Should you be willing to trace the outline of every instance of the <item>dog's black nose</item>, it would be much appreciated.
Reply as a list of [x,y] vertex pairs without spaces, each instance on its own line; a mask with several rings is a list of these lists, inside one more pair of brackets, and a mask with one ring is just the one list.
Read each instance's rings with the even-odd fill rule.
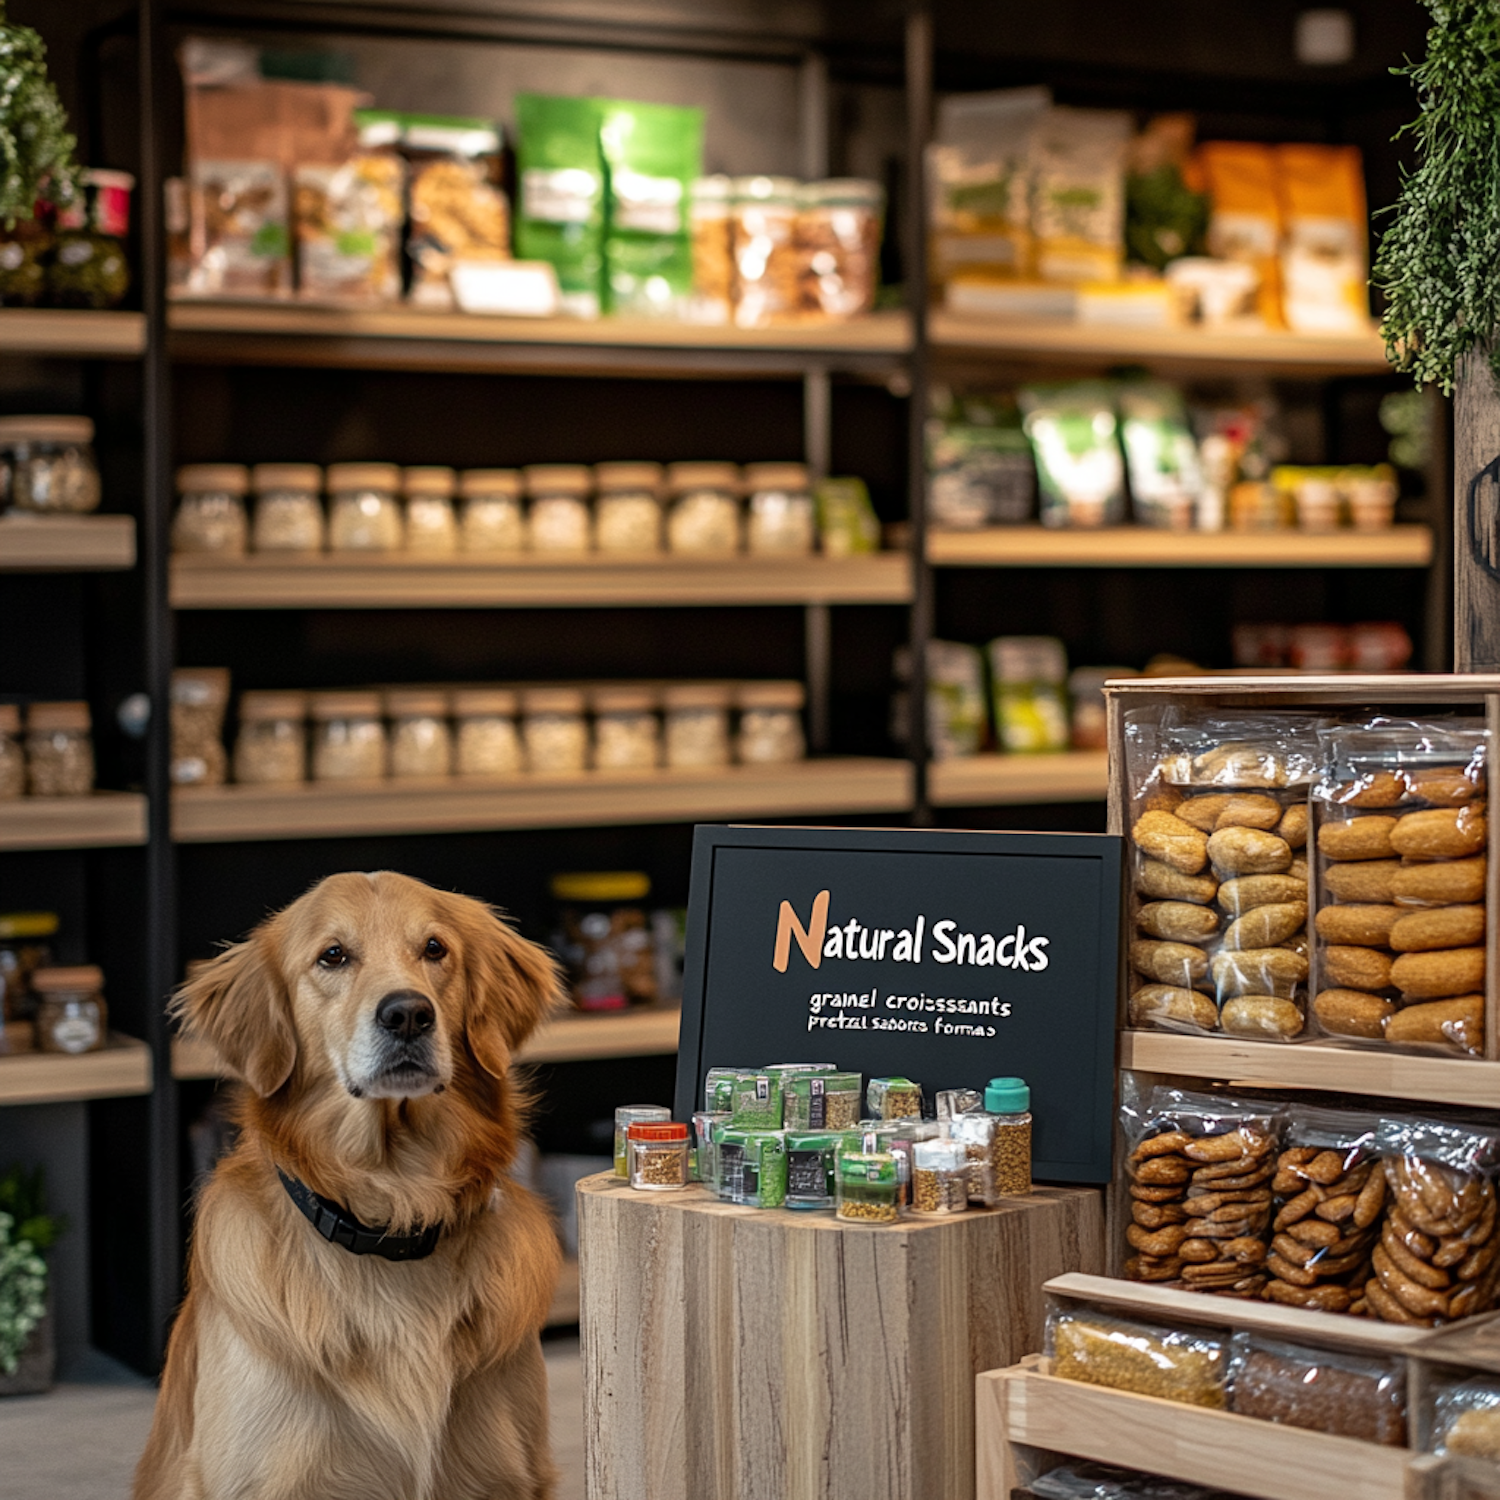
[[411,1040],[431,1030],[435,1022],[435,1011],[432,1001],[426,996],[414,990],[403,990],[387,994],[379,1003],[375,1015],[377,1025],[404,1040]]

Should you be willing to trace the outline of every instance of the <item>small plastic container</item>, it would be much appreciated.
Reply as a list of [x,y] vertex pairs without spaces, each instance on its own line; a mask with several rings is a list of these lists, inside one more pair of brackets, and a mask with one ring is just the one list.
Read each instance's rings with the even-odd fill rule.
[[836,1218],[846,1222],[879,1225],[896,1223],[899,1218],[899,1186],[896,1158],[887,1151],[868,1151],[846,1147],[836,1153],[835,1170]]
[[905,1119],[920,1119],[922,1114],[922,1093],[920,1085],[906,1077],[892,1077],[870,1078],[866,1088],[867,1111],[870,1116],[886,1121]]
[[729,712],[734,693],[731,685],[714,683],[681,683],[664,686],[661,697],[664,712],[665,764],[674,769],[694,769],[718,767],[729,764],[731,759]]
[[38,1051],[71,1054],[83,1054],[103,1047],[107,1039],[107,1007],[103,994],[103,974],[98,967],[90,965],[37,969],[31,975],[31,986],[40,1001],[35,1021],[35,1044]]
[[516,720],[518,696],[514,690],[501,688],[455,689],[450,696],[450,705],[455,727],[455,773],[460,776],[504,777],[517,775],[524,770],[525,756]]
[[0,704],[0,800],[15,798],[24,795],[26,788],[26,769],[25,754],[21,736],[21,718],[18,706],[11,704]]
[[254,551],[315,556],[326,546],[326,521],[320,498],[322,471],[318,465],[298,463],[265,463],[254,466],[251,472],[251,484],[255,497],[251,540]]
[[401,472],[394,463],[336,463],[327,468],[327,484],[330,497],[329,546],[334,553],[363,552],[386,553],[399,551],[405,546],[405,526],[399,498]]
[[950,1137],[964,1147],[969,1169],[969,1197],[972,1202],[988,1207],[997,1207],[1001,1196],[997,1186],[996,1170],[998,1159],[998,1118],[980,1109],[965,1111],[952,1117],[949,1123]]
[[570,774],[585,771],[588,762],[589,736],[585,715],[586,695],[581,689],[561,687],[538,687],[521,690],[522,730],[528,770],[541,774]]
[[961,1143],[946,1138],[914,1142],[912,1153],[911,1206],[914,1215],[926,1217],[946,1216],[966,1211],[968,1206],[970,1174],[965,1149]]
[[834,1131],[788,1131],[785,1137],[787,1160],[787,1182],[785,1207],[799,1209],[829,1209],[835,1206],[834,1178],[836,1156],[843,1143],[843,1135]]
[[405,498],[405,530],[407,551],[414,554],[449,556],[458,551],[458,529],[453,500],[456,483],[455,470],[441,466],[406,467],[402,475],[402,492]]
[[611,462],[594,466],[594,482],[596,491],[594,529],[596,548],[601,553],[615,555],[647,555],[662,551],[663,516],[661,498],[663,472],[661,464],[646,462]]
[[655,690],[646,685],[614,684],[595,687],[590,695],[594,719],[592,765],[598,770],[637,770],[654,768],[661,763],[662,745]]
[[374,781],[387,775],[387,742],[379,694],[372,691],[330,691],[310,694],[309,714],[314,726],[312,741],[312,772],[314,781]]
[[447,717],[448,699],[443,689],[388,689],[384,695],[385,715],[390,722],[389,773],[394,779],[426,779],[446,777],[453,772],[453,741]]
[[861,1075],[857,1073],[829,1071],[811,1074],[796,1074],[783,1080],[783,1124],[788,1129],[843,1131],[854,1128],[860,1116],[861,1094]]
[[671,553],[702,556],[732,556],[741,549],[740,474],[735,464],[713,462],[672,463],[667,472],[667,488],[671,498],[667,518],[668,549]]
[[885,193],[879,181],[844,178],[805,184],[801,193],[796,234],[801,312],[806,316],[842,320],[868,313],[873,308],[879,281],[879,254]]
[[717,1194],[718,1187],[717,1146],[718,1132],[729,1127],[731,1118],[729,1112],[711,1111],[694,1112],[693,1119],[696,1148],[695,1172],[697,1179]]
[[239,728],[233,755],[234,776],[238,783],[254,785],[289,785],[304,782],[307,772],[306,695],[300,692],[246,691],[239,696]]
[[631,1124],[670,1122],[671,1110],[665,1106],[651,1105],[618,1106],[614,1113],[613,1159],[614,1175],[623,1179],[629,1176],[628,1131]]
[[748,551],[753,555],[803,556],[811,554],[816,548],[816,531],[813,500],[807,467],[799,463],[753,463],[744,468],[744,486],[748,494],[746,533]]
[[1025,1081],[1017,1077],[998,1077],[990,1080],[985,1090],[985,1111],[995,1117],[995,1137],[993,1153],[996,1192],[1002,1196],[1025,1196],[1032,1192],[1032,1116],[1030,1112],[1030,1091]]
[[522,486],[520,473],[514,470],[485,469],[464,471],[458,478],[458,491],[461,501],[459,547],[465,553],[521,553],[526,546],[526,522],[521,500]]
[[33,703],[28,710],[26,748],[28,792],[33,796],[86,796],[93,790],[95,770],[89,705],[81,701]]
[[745,1129],[732,1126],[721,1131],[718,1145],[719,1197],[733,1203],[760,1208],[779,1208],[785,1204],[787,1187],[787,1164],[785,1136],[780,1130]]
[[192,464],[177,469],[176,484],[180,497],[171,532],[172,550],[177,553],[240,557],[246,553],[249,529],[245,498],[250,486],[249,471],[240,464]]
[[[898,1178],[900,1185],[900,1204],[903,1209],[910,1205],[913,1176],[913,1157],[918,1144],[948,1138],[946,1122],[910,1118],[894,1122],[894,1135],[887,1140],[876,1137],[882,1149],[887,1149],[896,1157]],[[865,1149],[873,1149],[873,1144],[866,1144]]]
[[628,1129],[629,1183],[633,1189],[655,1191],[685,1189],[689,1180],[689,1128],[685,1123],[668,1122],[634,1122]]
[[37,415],[0,417],[0,510],[11,508],[25,512],[51,514],[80,514],[95,511],[101,500],[101,484],[93,450],[94,425],[88,417],[64,415]]
[[588,500],[594,482],[589,468],[582,465],[529,465],[523,472],[528,503],[527,533],[530,550],[537,553],[566,554],[584,554],[590,550],[592,539],[591,515]]
[[805,699],[803,684],[795,681],[742,682],[734,692],[739,715],[735,744],[735,759],[744,764],[789,764],[805,759],[806,745],[801,714]]

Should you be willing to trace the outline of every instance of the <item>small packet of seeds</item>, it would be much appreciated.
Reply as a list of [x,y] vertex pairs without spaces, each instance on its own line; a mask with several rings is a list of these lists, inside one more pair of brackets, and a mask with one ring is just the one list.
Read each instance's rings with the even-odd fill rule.
[[731,1094],[732,1124],[736,1129],[781,1130],[783,1119],[783,1097],[781,1080],[763,1072],[737,1074],[733,1080]]
[[904,1077],[871,1078],[866,1088],[867,1113],[882,1120],[919,1119],[922,1115],[922,1093],[920,1084]]

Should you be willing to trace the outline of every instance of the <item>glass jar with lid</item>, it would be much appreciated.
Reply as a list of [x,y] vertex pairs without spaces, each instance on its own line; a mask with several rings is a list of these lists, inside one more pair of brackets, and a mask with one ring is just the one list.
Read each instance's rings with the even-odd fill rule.
[[13,704],[0,704],[0,800],[23,796],[26,789],[25,755],[21,740],[21,715],[18,707]]
[[659,1191],[685,1188],[688,1182],[689,1136],[688,1125],[678,1122],[633,1122],[628,1129],[629,1183],[633,1189]]
[[661,764],[661,739],[655,690],[647,685],[623,683],[595,686],[590,695],[594,717],[593,766],[600,770],[649,769]]
[[796,233],[802,314],[841,321],[873,310],[879,279],[879,253],[885,196],[883,186],[875,180],[843,178],[805,184],[802,191]]
[[757,463],[747,465],[744,472],[744,486],[749,495],[747,521],[747,550],[754,555],[808,555],[814,551],[816,543],[814,508],[807,467],[799,463]]
[[518,553],[525,549],[526,537],[525,518],[521,503],[522,485],[519,471],[499,469],[466,470],[459,476],[458,487],[462,503],[460,527],[460,547],[465,552]]
[[734,178],[731,214],[731,229],[735,279],[734,322],[741,327],[760,327],[791,317],[797,312],[799,301],[799,259],[795,240],[801,189],[796,178],[757,176]]
[[307,695],[294,691],[245,691],[239,698],[239,728],[234,751],[234,775],[239,784],[288,785],[304,782],[307,773],[306,732]]
[[586,696],[582,689],[566,687],[538,687],[524,689],[520,694],[523,719],[523,734],[528,770],[542,774],[569,774],[584,771],[588,760],[588,730],[585,716]]
[[249,527],[244,499],[249,489],[249,472],[243,464],[190,464],[177,469],[176,484],[180,497],[172,528],[173,552],[239,557],[246,552]]
[[595,538],[598,551],[607,554],[650,554],[662,551],[662,520],[661,493],[663,470],[661,465],[648,462],[613,462],[595,465],[594,478],[597,497],[595,504]]
[[835,1183],[836,1217],[844,1221],[872,1224],[890,1224],[899,1221],[899,1184],[896,1158],[888,1151],[846,1147],[838,1151],[835,1162]]
[[742,682],[736,690],[736,702],[740,713],[735,744],[736,759],[745,764],[785,764],[803,760],[806,750],[801,714],[806,692],[799,681]]
[[739,470],[735,464],[714,462],[672,463],[667,472],[667,488],[671,497],[667,519],[668,548],[672,553],[729,557],[739,551],[741,538]]
[[452,737],[447,718],[448,698],[443,689],[393,688],[386,691],[384,697],[385,713],[391,724],[389,754],[391,777],[401,779],[445,777],[451,774],[453,759]]
[[727,765],[730,761],[729,711],[733,691],[727,683],[681,683],[668,685],[662,691],[662,702],[665,713],[665,736],[666,764],[675,769],[709,768]]
[[31,976],[31,985],[40,1002],[35,1021],[35,1045],[39,1051],[78,1055],[102,1048],[107,1041],[107,1007],[102,993],[104,976],[96,965],[36,969]]
[[93,512],[100,504],[101,486],[93,450],[94,425],[88,417],[65,415],[37,415],[0,417],[0,509],[8,507],[23,511],[50,514],[73,514]]
[[623,1179],[629,1176],[628,1132],[631,1125],[637,1123],[658,1123],[671,1121],[671,1110],[665,1106],[653,1105],[617,1106],[614,1112],[613,1165],[614,1175]]
[[407,467],[403,473],[402,484],[405,497],[406,547],[409,552],[430,555],[452,555],[458,548],[458,532],[453,503],[456,479],[454,470],[441,466]]
[[327,485],[330,498],[329,545],[332,552],[392,552],[401,550],[405,541],[405,528],[399,499],[400,471],[395,464],[358,462],[331,464],[327,470]]
[[450,705],[455,724],[455,770],[458,775],[487,777],[515,775],[524,769],[524,754],[516,722],[518,696],[514,690],[503,688],[455,689],[450,696]]
[[536,553],[579,554],[588,552],[591,544],[591,518],[588,499],[592,489],[592,475],[585,465],[547,464],[527,466],[523,472],[528,503],[527,532],[530,549]]
[[312,773],[315,781],[371,781],[383,778],[387,771],[387,738],[381,718],[380,694],[373,691],[324,691],[309,695],[309,714],[314,726],[312,741]]
[[306,463],[261,463],[251,469],[251,486],[255,495],[251,546],[257,552],[274,552],[309,555],[321,553],[325,545],[326,522],[320,496],[323,478],[320,466]]
[[911,1206],[914,1214],[926,1217],[944,1216],[965,1211],[968,1206],[970,1179],[969,1165],[965,1144],[953,1140],[940,1138],[915,1141],[911,1154]]
[[32,703],[27,712],[27,768],[29,793],[34,796],[84,796],[92,792],[95,772],[89,705],[81,701]]

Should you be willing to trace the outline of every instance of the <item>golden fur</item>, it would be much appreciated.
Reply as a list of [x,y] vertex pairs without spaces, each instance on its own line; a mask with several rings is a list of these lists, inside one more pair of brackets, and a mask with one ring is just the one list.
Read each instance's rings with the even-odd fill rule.
[[[552,1495],[545,1375],[539,1340],[560,1262],[556,1237],[541,1205],[504,1176],[516,1148],[524,1102],[508,1072],[513,1052],[556,1000],[554,965],[482,904],[385,872],[333,875],[208,964],[180,990],[173,1008],[247,1084],[240,1139],[200,1196],[187,1295],[172,1334],[152,1432],[135,1477],[134,1500],[541,1500]],[[394,1263],[325,1242],[286,1196],[277,1165],[364,1221],[400,1232],[441,1221],[444,1234],[428,1259]],[[430,1036],[431,1079],[409,1087],[366,1065],[389,1041],[373,1020],[378,1003],[396,990],[428,996],[437,1012]],[[325,960],[336,943],[345,959]]]

